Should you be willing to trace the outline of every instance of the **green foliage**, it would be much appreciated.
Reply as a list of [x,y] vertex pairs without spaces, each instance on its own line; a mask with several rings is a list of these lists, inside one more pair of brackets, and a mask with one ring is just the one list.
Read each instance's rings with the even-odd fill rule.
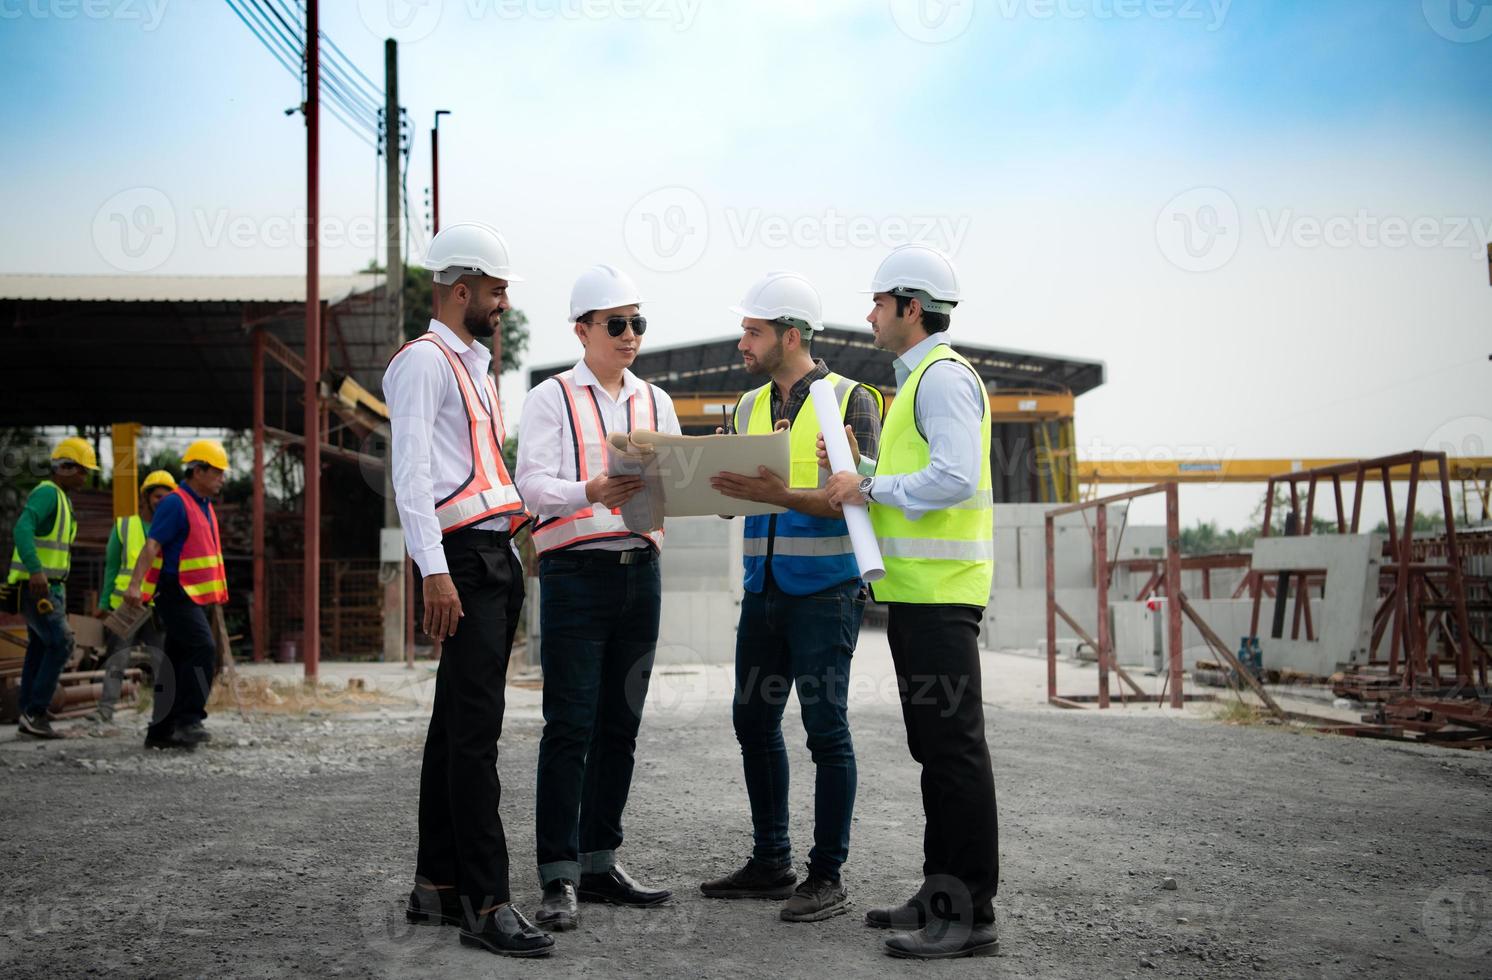
[[[403,294],[404,332],[406,339],[413,339],[427,331],[433,308],[433,284],[430,272],[407,264],[405,270]],[[529,340],[528,319],[520,309],[512,309],[503,315],[500,335],[501,347],[500,373],[517,370]]]

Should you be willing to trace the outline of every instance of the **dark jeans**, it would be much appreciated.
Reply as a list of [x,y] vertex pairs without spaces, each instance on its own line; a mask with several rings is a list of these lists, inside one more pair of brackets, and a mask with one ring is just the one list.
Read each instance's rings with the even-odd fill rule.
[[998,888],[998,836],[995,788],[985,731],[980,658],[977,641],[983,611],[970,606],[890,603],[888,637],[896,672],[910,754],[922,766],[921,791],[925,818],[923,888],[947,897],[931,899],[932,910],[943,918],[980,922],[993,921],[992,900]]
[[583,551],[551,553],[540,560],[544,728],[538,754],[536,801],[537,864],[541,883],[608,871],[623,840],[622,818],[633,774],[635,745],[652,670],[659,627],[661,584],[657,560],[622,566]]
[[125,673],[129,666],[132,650],[142,646],[150,652],[153,663],[158,661],[164,650],[164,635],[153,612],[151,617],[145,620],[131,639],[126,642],[113,633],[106,631],[107,638],[105,672],[98,708],[100,716],[106,719],[110,719],[121,692]]
[[207,608],[196,603],[183,591],[176,576],[162,575],[158,581],[154,602],[155,613],[166,633],[165,644],[153,655],[154,694],[152,720],[147,733],[150,737],[169,738],[176,728],[202,722],[206,717],[206,706],[215,672],[217,657],[216,641],[207,617]]
[[796,685],[808,747],[816,768],[814,842],[808,859],[811,871],[836,878],[847,856],[858,773],[847,718],[848,677],[865,604],[858,579],[808,596],[794,596],[781,591],[769,575],[763,593],[744,593],[737,638],[736,683],[733,724],[740,745],[754,831],[754,858],[775,867],[793,863],[788,827],[789,763],[782,732],[782,719],[790,690]]
[[18,702],[20,713],[32,716],[43,715],[52,701],[59,678],[73,649],[73,638],[67,619],[64,587],[54,582],[48,594],[55,609],[49,614],[39,613],[36,600],[31,594],[28,582],[22,581],[15,587],[21,591],[20,601],[28,633],[28,643],[23,663]]
[[458,531],[444,537],[444,552],[464,612],[454,636],[445,639],[437,672],[431,720],[424,749],[420,787],[417,881],[429,886],[454,888],[471,913],[509,900],[509,866],[506,839],[499,811],[501,787],[496,765],[505,704],[506,672],[524,597],[523,573],[505,532]]

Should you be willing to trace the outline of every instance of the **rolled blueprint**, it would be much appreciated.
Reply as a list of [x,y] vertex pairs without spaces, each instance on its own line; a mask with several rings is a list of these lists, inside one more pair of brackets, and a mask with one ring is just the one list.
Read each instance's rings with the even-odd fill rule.
[[[826,379],[821,379],[810,385],[810,395],[817,414],[832,472],[856,472],[855,462],[845,435],[837,397],[832,384]],[[867,509],[864,505],[845,505],[842,510],[848,529],[861,577],[865,582],[877,582],[885,576],[885,567]]]

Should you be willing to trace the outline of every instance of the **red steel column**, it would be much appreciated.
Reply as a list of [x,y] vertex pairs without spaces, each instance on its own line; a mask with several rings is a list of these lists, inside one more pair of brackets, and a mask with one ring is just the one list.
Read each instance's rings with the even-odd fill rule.
[[438,117],[437,124],[431,131],[432,161],[432,235],[439,232],[440,226],[439,192],[438,135]]
[[[1166,487],[1166,606],[1170,707],[1180,709],[1184,703],[1182,672],[1182,645],[1181,572],[1178,485],[1170,482]],[[1253,617],[1257,620],[1259,598],[1256,592]]]
[[1047,676],[1047,692],[1049,701],[1057,696],[1056,635],[1056,611],[1054,555],[1055,531],[1053,516],[1047,515],[1045,522],[1046,564],[1045,569],[1046,597]]
[[320,553],[320,452],[321,446],[319,384],[322,359],[319,284],[319,23],[317,0],[306,0],[306,25],[307,90],[305,114],[307,125],[307,264],[305,326],[304,469],[304,601],[303,619],[304,677],[310,682],[317,678],[320,652],[319,579]]
[[1094,561],[1098,616],[1096,635],[1099,672],[1098,708],[1108,708],[1110,703],[1109,686],[1109,663],[1111,652],[1111,641],[1108,620],[1108,604],[1107,505],[1101,504],[1096,509],[1094,532]]
[[265,498],[264,475],[265,402],[264,381],[264,341],[262,328],[255,326],[252,333],[253,409],[253,484],[252,513],[253,535],[252,539],[254,607],[252,611],[253,662],[263,662],[266,658],[268,635],[268,597],[266,593],[265,554]]

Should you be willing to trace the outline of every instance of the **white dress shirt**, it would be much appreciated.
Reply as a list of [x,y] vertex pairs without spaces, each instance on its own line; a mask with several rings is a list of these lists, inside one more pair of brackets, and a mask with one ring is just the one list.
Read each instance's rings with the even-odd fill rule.
[[[567,401],[558,381],[549,378],[528,393],[521,418],[516,483],[530,511],[542,519],[565,517],[591,505],[576,467]],[[606,432],[626,432],[629,428],[629,403],[632,398],[649,399],[649,385],[624,369],[620,398],[613,399],[583,360],[572,369],[575,386],[593,388]],[[657,432],[680,435],[680,426],[670,397],[656,386]],[[599,540],[574,546],[578,549],[624,550],[648,545],[639,538]]]
[[[989,410],[987,391],[975,373],[957,361],[943,360],[929,366],[917,388],[914,410],[917,424],[929,443],[930,461],[926,468],[913,473],[875,476],[870,495],[875,502],[900,508],[907,519],[915,521],[930,511],[946,508],[972,497],[978,489],[982,460],[992,449],[980,441],[982,415]],[[948,341],[941,331],[918,343],[893,363],[899,392],[909,376],[935,347]],[[863,475],[874,474],[872,460],[868,469]]]
[[[429,343],[416,343],[393,359],[384,376],[383,389],[391,420],[393,483],[407,550],[424,576],[448,573],[442,530],[435,512],[435,502],[454,493],[473,471],[470,422],[451,365],[441,352]],[[468,370],[487,410],[495,414],[499,406],[488,405],[488,393],[481,379],[490,371],[491,353],[482,343],[465,344],[444,324],[432,319],[430,329],[457,355]],[[509,518],[497,517],[473,525],[480,530],[508,531]]]

